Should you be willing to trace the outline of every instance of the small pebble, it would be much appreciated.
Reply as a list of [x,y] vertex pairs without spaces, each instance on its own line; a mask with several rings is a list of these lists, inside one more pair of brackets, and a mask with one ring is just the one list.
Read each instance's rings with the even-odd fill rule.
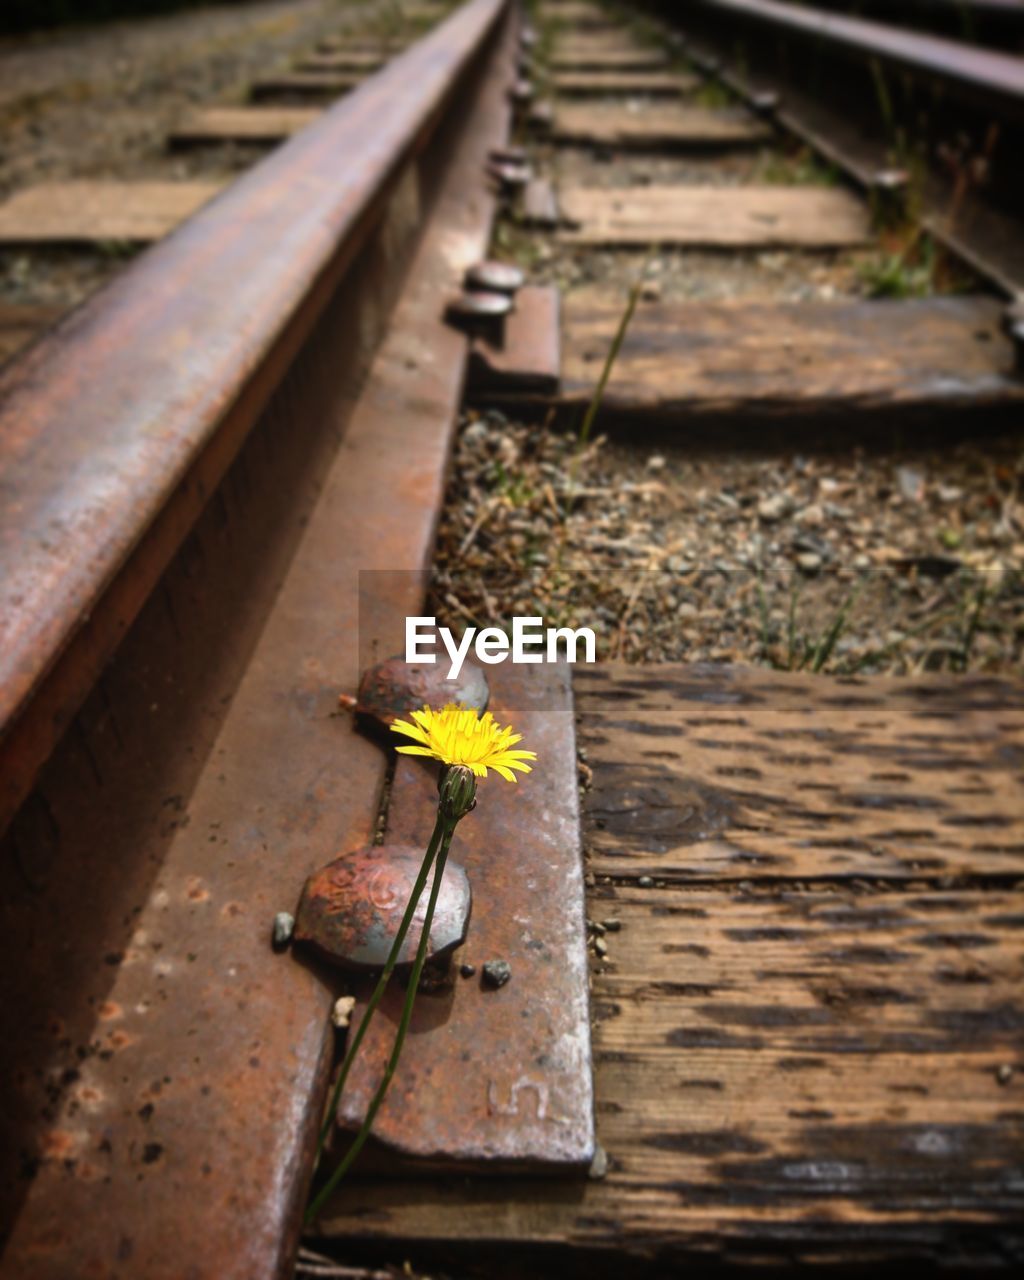
[[272,929],[272,945],[276,948],[286,948],[294,934],[295,920],[292,914],[283,911],[275,914]]
[[607,945],[601,937],[596,937],[594,945],[596,954],[600,957],[606,957],[608,950]]
[[474,976],[476,972],[476,965],[465,963],[460,966],[460,975],[464,978],[470,978]]
[[487,961],[483,966],[483,980],[485,985],[495,989],[502,987],[510,980],[512,973],[510,965],[504,960]]
[[639,887],[644,888],[648,888],[653,887],[654,881],[652,877],[646,875],[639,877],[638,882]]
[[622,925],[621,920],[614,918],[604,919],[601,923],[606,931],[607,932],[612,933],[621,931]]
[[797,557],[797,564],[803,572],[810,574],[817,573],[822,566],[823,561],[821,556],[813,552],[802,552]]
[[592,1179],[602,1179],[607,1175],[608,1169],[608,1159],[607,1154],[601,1146],[597,1144],[593,1160],[587,1175]]
[[606,932],[606,928],[602,923],[595,921],[588,921],[588,926],[593,933],[600,936]]
[[1004,1063],[999,1066],[996,1072],[996,1076],[997,1080],[1000,1085],[1007,1085],[1011,1082],[1014,1073],[1013,1068],[1010,1064]]
[[332,1009],[331,1020],[334,1027],[338,1029],[347,1028],[350,1024],[350,1018],[356,1003],[355,996],[344,996],[337,999]]

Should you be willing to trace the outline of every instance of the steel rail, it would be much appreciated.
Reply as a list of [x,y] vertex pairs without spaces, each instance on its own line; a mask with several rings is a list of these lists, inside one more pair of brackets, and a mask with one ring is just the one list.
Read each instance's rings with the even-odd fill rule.
[[468,4],[240,179],[62,324],[0,377],[0,832],[5,826],[235,453],[337,284],[372,229],[403,158],[430,135],[440,108],[503,6],[478,0]]
[[862,57],[876,58],[939,81],[976,101],[982,101],[1018,116],[1024,114],[1024,59],[933,35],[772,0],[695,0],[696,4],[720,14],[749,19],[781,31],[822,41],[838,50]]
[[[864,136],[850,115],[825,106],[816,97],[794,83],[790,75],[759,68],[754,72],[713,36],[695,38],[687,33],[680,42],[692,64],[737,95],[755,112],[769,116],[778,128],[798,139],[870,198],[887,198],[887,182],[900,174],[894,170],[886,142]],[[1024,248],[1013,217],[975,201],[964,218],[952,223],[947,214],[951,199],[949,187],[934,175],[925,184],[925,206],[920,216],[921,226],[948,251],[1008,299],[1016,299],[1024,289]]]
[[[29,878],[30,838],[0,865],[0,931],[4,939],[2,1076],[13,1098],[1,1125],[3,1276],[122,1275],[126,1267],[151,1280],[289,1275],[333,1044],[330,986],[319,971],[270,952],[269,914],[293,903],[305,873],[373,830],[386,763],[384,752],[331,712],[360,662],[360,643],[395,645],[405,614],[419,609],[468,355],[468,339],[441,323],[442,297],[486,250],[496,201],[484,175],[488,150],[507,141],[513,64],[509,0],[470,0],[435,33],[332,112],[322,126],[266,160],[242,185],[251,198],[224,202],[141,262],[36,354],[15,393],[28,414],[34,388],[51,392],[16,458],[24,477],[41,467],[26,535],[39,537],[41,512],[73,498],[78,542],[67,550],[74,590],[94,593],[106,645],[113,646],[131,617],[110,607],[111,589],[128,575],[130,604],[153,598],[103,679],[111,694],[99,728],[81,713],[45,775],[55,825]],[[61,583],[61,559],[29,543],[68,612],[76,596]],[[198,349],[177,396],[169,353]],[[90,674],[80,655],[64,694],[69,712]],[[186,302],[177,297],[181,269],[208,270]],[[199,532],[160,574],[200,507]],[[212,489],[252,423],[252,434],[220,489]],[[33,710],[53,668],[42,654]],[[5,512],[6,551],[15,551],[16,516]],[[78,387],[82,445],[73,436],[73,389]],[[146,403],[147,377],[158,381],[160,402]],[[89,361],[117,382],[89,381]],[[169,790],[183,819],[166,821]],[[363,570],[407,570],[377,574],[360,593]],[[62,449],[76,469],[63,484]],[[83,748],[94,773],[76,771]],[[107,450],[90,469],[89,448]]]

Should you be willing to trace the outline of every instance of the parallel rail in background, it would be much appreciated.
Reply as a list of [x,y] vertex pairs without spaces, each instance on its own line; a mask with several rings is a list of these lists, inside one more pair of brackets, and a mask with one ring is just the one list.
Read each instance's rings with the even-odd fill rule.
[[752,21],[789,37],[819,41],[852,57],[874,59],[935,80],[952,91],[1017,118],[1024,118],[1024,62],[1013,56],[918,31],[911,31],[878,22],[771,0],[696,0],[696,6],[717,10],[730,16]]
[[[684,11],[656,0],[651,6],[681,32],[681,44],[694,64],[801,141],[868,195],[887,201],[907,193],[922,229],[1005,296],[1016,300],[1024,290],[1024,235],[1020,234],[1024,190],[1017,158],[1024,130],[1024,59],[954,40],[773,0],[697,0]],[[899,138],[914,140],[914,155],[904,155]]]

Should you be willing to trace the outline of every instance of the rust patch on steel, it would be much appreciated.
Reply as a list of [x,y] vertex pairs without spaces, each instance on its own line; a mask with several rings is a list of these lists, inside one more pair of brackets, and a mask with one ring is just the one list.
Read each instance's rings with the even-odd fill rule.
[[[424,138],[457,80],[506,7],[502,0],[475,0],[233,184],[216,200],[146,254],[30,351],[1,382],[0,439],[0,729],[0,831],[24,798],[31,782],[183,539],[379,216],[381,202],[395,180],[395,159]],[[339,179],[338,154],[350,157]],[[180,289],[182,279],[202,282],[193,289]]]
[[457,679],[448,680],[443,657],[436,663],[428,665],[409,665],[402,656],[395,656],[367,670],[360,681],[355,710],[364,726],[386,736],[385,741],[394,746],[397,741],[388,729],[395,719],[407,717],[411,711],[427,705],[438,711],[451,702],[476,709],[480,714],[487,709],[489,694],[488,681],[481,668],[471,661],[465,663]]
[[[365,846],[344,854],[316,872],[306,881],[296,916],[294,941],[309,945],[325,958],[348,968],[360,970],[380,968],[384,965],[414,885],[425,850],[408,846]],[[470,883],[462,866],[449,861],[441,884],[427,951],[428,960],[446,953],[464,941],[471,911]],[[433,877],[431,873],[397,963],[412,963],[422,933],[422,924]]]
[[[454,107],[466,128],[432,138],[420,163],[436,164],[434,217],[388,239],[387,271],[411,263],[387,333],[354,404],[334,380],[338,330],[353,299],[321,260],[307,324],[329,303],[328,321],[302,355],[331,367],[277,404],[283,417],[316,412],[323,435],[341,437],[298,547],[254,640],[243,675],[233,675],[203,763],[192,773],[193,733],[170,690],[163,716],[143,716],[146,763],[135,790],[115,771],[99,784],[74,780],[74,812],[57,837],[106,864],[104,878],[86,872],[79,904],[54,885],[70,927],[57,949],[45,946],[53,903],[41,893],[21,904],[36,928],[22,956],[6,936],[8,983],[32,968],[33,1016],[84,1024],[82,1080],[24,1123],[33,1158],[44,1128],[67,1136],[64,1158],[40,1162],[20,1187],[0,1273],[14,1277],[121,1276],[127,1267],[150,1280],[289,1276],[334,1036],[328,1021],[331,998],[315,970],[274,954],[268,934],[273,913],[294,900],[301,877],[336,851],[367,838],[375,817],[385,756],[330,711],[338,688],[354,682],[362,636],[390,652],[400,639],[402,619],[422,603],[414,572],[376,600],[372,619],[356,621],[360,569],[428,565],[465,365],[466,341],[437,322],[438,299],[486,249],[494,207],[481,176],[486,152],[506,135],[509,112],[503,94],[484,73],[471,100],[464,80]],[[10,420],[41,452],[71,431],[72,454],[92,473],[64,475],[52,501],[81,481],[83,506],[49,556],[36,547],[34,591],[43,593],[49,625],[80,620],[75,590],[93,591],[123,564],[125,530],[138,532],[162,502],[199,429],[212,429],[232,404],[232,373],[250,374],[264,352],[262,324],[292,315],[312,284],[289,273],[327,244],[343,256],[358,242],[359,200],[333,163],[320,165],[310,183],[340,185],[346,210],[312,231],[304,214],[290,227],[289,191],[267,190],[248,173],[231,190],[261,191],[282,225],[273,258],[290,278],[244,314],[243,335],[217,324],[218,350],[207,350],[179,311],[170,345],[148,347],[183,297],[166,241],[130,290],[123,275],[106,316],[99,298],[75,315],[45,360],[40,346],[20,372],[46,401],[18,394],[27,418]],[[425,105],[431,117],[508,9],[500,0],[471,0],[405,61],[381,99],[366,85],[336,110],[380,117],[356,184],[373,183],[376,162],[392,178],[400,120],[409,141],[425,139]],[[245,278],[229,215],[220,240],[190,228],[183,234],[210,271],[201,281],[211,307],[238,285],[243,312],[259,282]],[[98,998],[120,1006],[125,1017],[95,1028],[95,1006],[62,1008],[68,972],[83,954],[94,958]],[[55,634],[18,629],[17,645],[3,650],[4,675],[45,676]],[[162,560],[139,573],[130,606],[106,619],[101,657],[150,593]],[[249,412],[289,365],[309,328],[299,326],[247,393]],[[95,396],[117,406],[104,450],[90,455]],[[190,789],[167,810],[166,773],[187,772]],[[360,264],[353,275],[397,293],[398,279]],[[27,531],[6,515],[0,536],[5,556]],[[175,360],[167,375],[168,352],[187,340],[202,368]],[[128,937],[97,962],[96,950],[123,920]],[[139,435],[113,473],[119,430]],[[4,1068],[17,1069],[23,1045],[7,1036]],[[79,668],[63,714],[93,675]],[[405,358],[425,347],[434,356],[428,366]],[[138,897],[124,901],[124,878],[138,885]],[[145,280],[155,287],[145,298],[128,298]],[[24,578],[2,584],[8,601]],[[174,516],[187,529],[190,511],[177,507]],[[199,647],[185,628],[178,643]]]
[[[420,994],[414,1013],[409,1042],[372,1133],[394,1154],[487,1171],[510,1167],[542,1174],[588,1168],[594,1153],[593,1100],[582,864],[580,843],[573,706],[567,666],[516,667],[506,663],[492,673],[492,710],[500,723],[512,723],[539,757],[533,772],[514,786],[493,777],[479,783],[477,808],[457,829],[452,850],[474,881],[473,919],[460,960],[475,967],[475,973],[438,992]],[[389,828],[396,840],[425,846],[436,807],[436,769],[417,758],[400,757],[392,790]],[[352,1073],[338,1119],[343,1131],[357,1128],[383,1068],[404,992],[396,988],[388,993]],[[507,961],[512,977],[496,990],[483,984],[484,964]]]
[[554,286],[528,286],[518,292],[514,311],[507,319],[502,342],[497,342],[482,335],[475,338],[472,346],[467,391],[474,399],[500,394],[557,394],[560,382],[561,366],[561,307],[559,290]]

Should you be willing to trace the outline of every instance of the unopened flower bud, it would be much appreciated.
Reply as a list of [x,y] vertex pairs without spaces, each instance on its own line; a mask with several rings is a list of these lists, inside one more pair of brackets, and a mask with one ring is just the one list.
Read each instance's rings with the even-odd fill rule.
[[440,808],[443,816],[450,821],[459,821],[475,807],[476,799],[476,778],[472,771],[464,765],[447,766],[439,778],[438,787],[440,798]]

